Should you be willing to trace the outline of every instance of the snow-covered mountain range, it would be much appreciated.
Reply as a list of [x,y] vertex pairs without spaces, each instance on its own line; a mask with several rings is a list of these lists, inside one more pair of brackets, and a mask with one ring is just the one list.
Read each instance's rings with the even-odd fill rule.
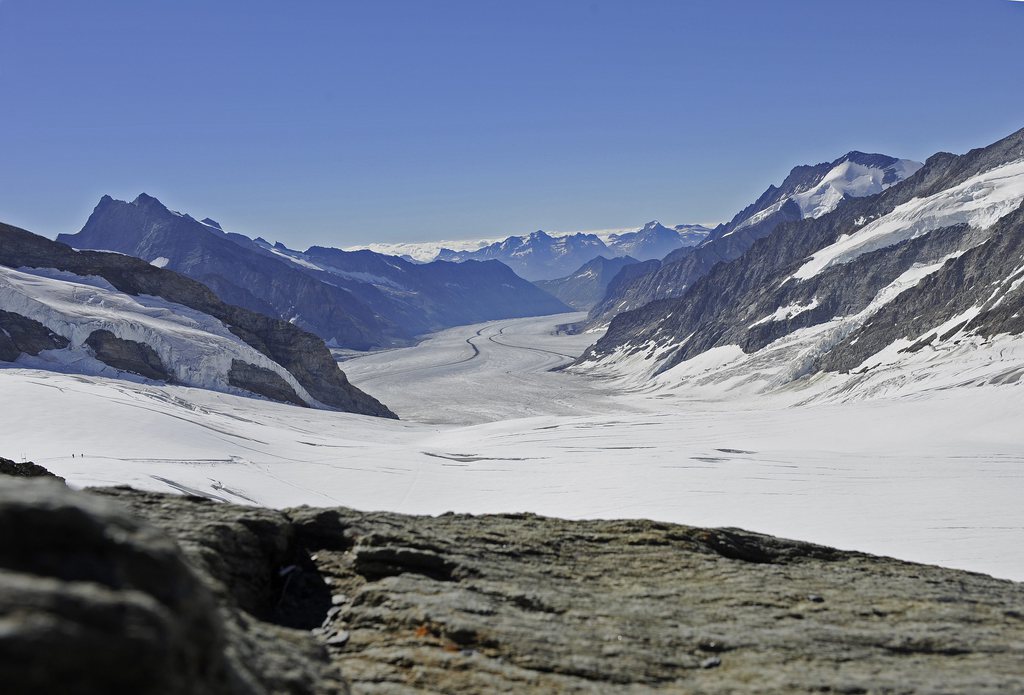
[[[820,373],[841,372],[852,375],[827,398],[862,397],[904,387],[910,382],[934,383],[936,388],[963,383],[1012,383],[1024,376],[1019,337],[1024,325],[1024,129],[992,145],[960,155],[937,153],[920,168],[896,164],[894,179],[914,170],[914,175],[888,184],[883,176],[858,192],[884,189],[873,195],[847,198],[824,213],[834,195],[826,190],[805,208],[795,200],[800,192],[770,202],[779,210],[800,211],[801,218],[782,223],[752,242],[747,250],[690,276],[679,296],[654,301],[614,317],[605,336],[579,361],[576,368],[699,387],[773,390],[816,378]],[[747,214],[729,229],[717,230],[709,244],[744,232]]]
[[[606,245],[607,251],[603,253],[606,257],[628,255],[643,260],[662,257],[674,249],[698,244],[710,233],[711,228],[698,224],[683,224],[668,228],[653,220],[640,228],[611,229],[582,232],[544,232],[554,239],[582,235],[596,237]],[[445,257],[480,251],[491,247],[498,246],[512,238],[525,239],[526,234],[513,237],[485,238],[415,242],[377,242],[346,247],[346,250],[369,250],[386,255],[398,256],[413,262],[429,262],[439,258],[443,251]],[[656,228],[654,233],[650,233],[651,228]]]
[[221,302],[207,287],[176,273],[122,254],[80,251],[0,223],[0,361],[38,369],[177,384],[230,393],[259,396],[296,405],[332,408],[369,415],[394,416],[385,406],[350,384],[321,340],[291,324]]
[[200,280],[226,302],[289,321],[324,338],[336,347],[363,349],[406,344],[416,336],[445,327],[493,319],[551,314],[566,311],[565,305],[519,277],[505,266],[495,262],[458,264],[442,262],[419,264],[369,251],[349,252],[317,246],[303,252],[224,230],[210,218],[201,221],[169,209],[153,196],[142,194],[130,202],[118,201],[104,195],[79,234],[58,236],[58,240],[77,248],[107,250],[134,256]]
[[716,226],[700,244],[681,248],[665,255],[661,264],[649,266],[648,272],[636,275],[627,282],[616,283],[615,289],[591,310],[588,320],[577,327],[589,329],[603,327],[617,314],[640,307],[654,300],[678,296],[719,262],[731,260],[745,252],[757,240],[769,234],[780,224],[805,219],[815,219],[833,210],[845,200],[877,194],[917,171],[921,164],[880,154],[869,154],[853,151],[831,162],[795,167],[780,186],[771,185],[758,199],[735,215],[730,222]]
[[538,231],[526,236],[513,236],[475,250],[456,251],[445,247],[438,252],[437,259],[458,262],[470,260],[498,260],[509,266],[520,276],[532,281],[551,280],[568,276],[585,264],[599,256],[607,257],[628,256],[640,261],[664,257],[669,252],[701,243],[712,230],[700,225],[681,225],[670,229],[655,221],[651,221],[638,230],[611,234],[605,239],[594,233],[579,233],[557,236]]

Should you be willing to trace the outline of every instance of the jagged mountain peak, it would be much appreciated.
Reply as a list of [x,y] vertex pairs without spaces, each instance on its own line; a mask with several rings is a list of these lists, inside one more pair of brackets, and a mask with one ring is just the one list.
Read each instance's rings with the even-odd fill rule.
[[672,230],[665,226],[657,220],[653,220],[646,223],[641,230],[643,232],[661,231],[662,230],[666,231],[671,232]]
[[166,208],[159,199],[144,192],[142,192],[130,203],[136,206],[151,206],[163,208]]
[[532,281],[549,280],[565,277],[585,263],[600,255],[611,257],[631,256],[640,260],[660,259],[673,250],[700,243],[711,230],[699,225],[680,225],[678,229],[668,228],[655,219],[634,231],[611,234],[605,239],[593,232],[578,232],[555,235],[539,230],[528,235],[510,237],[473,250],[456,251],[444,248],[437,253],[436,259],[456,262],[492,259],[498,260],[513,268],[520,276]]
[[628,282],[615,283],[603,301],[592,310],[585,326],[590,327],[607,324],[615,314],[640,307],[655,300],[679,296],[720,262],[734,259],[745,252],[758,240],[770,234],[781,224],[827,215],[845,201],[877,194],[910,177],[923,167],[919,163],[886,155],[851,151],[832,161],[794,167],[780,185],[770,184],[757,200],[738,213],[729,221],[675,250],[659,256],[646,256],[630,250],[630,254],[640,259],[659,258],[662,262],[632,276]]

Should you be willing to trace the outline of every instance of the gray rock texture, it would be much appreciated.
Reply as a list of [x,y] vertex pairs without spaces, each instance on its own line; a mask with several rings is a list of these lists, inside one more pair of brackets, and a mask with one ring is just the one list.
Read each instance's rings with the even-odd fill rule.
[[[257,692],[452,693],[519,692],[641,693],[830,692],[861,693],[999,693],[1024,691],[1024,585],[976,574],[909,563],[729,529],[703,529],[644,521],[567,521],[524,515],[416,517],[340,509],[299,508],[281,512],[120,488],[71,493],[55,485],[0,482],[0,521],[10,530],[0,541],[1,671],[5,684],[31,683],[34,692],[97,692],[127,684],[139,692]],[[69,682],[83,684],[79,690],[58,690]]]
[[302,400],[295,392],[291,385],[276,372],[238,359],[234,359],[228,373],[228,378],[231,385],[266,397],[272,400],[300,405],[304,404]]
[[131,340],[119,338],[109,331],[101,329],[92,332],[85,342],[98,360],[116,369],[130,372],[153,380],[164,381],[171,381],[171,375],[166,369],[155,350],[147,344]]
[[55,333],[39,322],[16,313],[0,310],[0,361],[13,362],[22,354],[37,355],[43,350],[64,348],[70,343],[66,338]]
[[[72,492],[58,482],[2,480],[0,488],[0,636],[0,682],[5,693],[99,694],[103,693],[174,694],[323,693],[344,691],[322,649],[306,633],[259,620],[243,608],[246,587],[222,583],[196,549],[186,553],[170,536],[129,513],[124,505],[112,503],[97,495]],[[209,536],[207,548],[243,573],[246,566],[274,560],[280,538],[263,534],[258,510],[244,513],[240,523],[225,517],[204,530],[194,502],[181,509],[190,509],[190,526]]]

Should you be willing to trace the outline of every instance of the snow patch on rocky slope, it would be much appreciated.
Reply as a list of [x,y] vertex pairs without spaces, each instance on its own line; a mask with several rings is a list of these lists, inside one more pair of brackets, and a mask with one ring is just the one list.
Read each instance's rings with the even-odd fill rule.
[[288,371],[238,338],[216,318],[157,297],[128,295],[118,291],[102,278],[81,276],[51,269],[14,269],[0,266],[0,308],[32,319],[70,340],[69,348],[47,352],[33,358],[20,358],[27,363],[46,364],[59,370],[91,374],[120,375],[118,371],[92,358],[85,342],[94,331],[105,330],[120,338],[150,345],[177,382],[185,385],[224,392],[253,395],[228,384],[228,373],[235,359],[275,372],[302,398],[311,404],[316,402]]

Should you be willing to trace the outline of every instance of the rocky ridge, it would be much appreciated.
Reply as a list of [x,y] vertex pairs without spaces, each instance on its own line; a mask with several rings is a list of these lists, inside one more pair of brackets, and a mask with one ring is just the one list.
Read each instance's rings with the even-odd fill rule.
[[638,309],[650,302],[683,296],[694,283],[704,277],[719,263],[730,261],[742,255],[758,240],[767,236],[784,223],[816,218],[828,213],[843,201],[880,192],[916,172],[921,165],[880,154],[867,154],[854,151],[831,162],[794,167],[780,186],[772,185],[755,201],[739,212],[729,221],[711,230],[706,239],[696,246],[680,248],[664,256],[661,263],[643,274],[635,275],[618,283],[589,314],[587,321],[576,328],[582,330],[605,326],[617,314]]
[[0,545],[0,603],[4,614],[0,674],[14,691],[92,693],[127,687],[138,693],[275,693],[684,692],[691,693],[782,692],[1006,692],[1024,689],[1024,588],[1014,582],[727,529],[703,529],[644,521],[567,521],[524,515],[414,517],[339,509],[269,510],[119,488],[73,493],[57,484],[0,482],[0,517],[9,531]]
[[849,371],[897,338],[918,339],[918,333],[939,326],[971,308],[981,312],[941,331],[951,343],[973,335],[1020,334],[1018,314],[1024,296],[1015,280],[1024,264],[1023,214],[1019,208],[989,228],[953,224],[922,233],[907,232],[904,237],[801,278],[795,276],[818,253],[849,238],[865,226],[913,203],[942,195],[984,173],[1024,158],[1024,130],[991,145],[959,156],[943,153],[932,156],[915,175],[873,196],[851,199],[824,216],[783,223],[738,258],[715,265],[706,275],[693,283],[679,298],[659,300],[616,316],[603,337],[579,362],[600,361],[615,354],[645,354],[657,374],[713,348],[736,344],[748,355],[804,329],[821,329],[822,333],[807,334],[814,339],[788,358],[791,363],[776,385],[822,370]]

